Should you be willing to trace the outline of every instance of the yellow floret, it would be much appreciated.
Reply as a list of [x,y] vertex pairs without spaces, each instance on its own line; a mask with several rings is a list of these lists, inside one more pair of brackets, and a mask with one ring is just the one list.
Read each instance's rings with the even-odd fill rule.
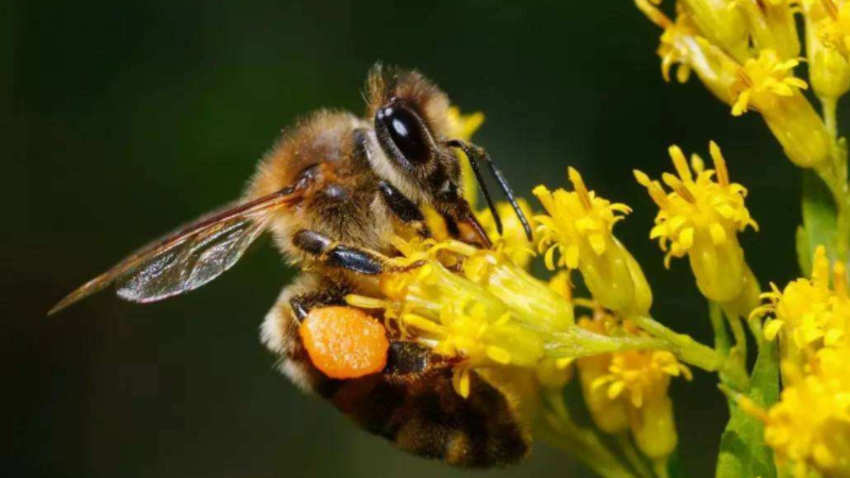
[[707,297],[718,302],[725,303],[732,301],[744,290],[750,275],[736,234],[748,227],[758,228],[745,205],[746,189],[738,183],[730,182],[726,164],[719,147],[712,141],[709,150],[716,169],[705,169],[703,160],[696,154],[692,155],[690,168],[681,149],[674,145],[668,149],[678,175],[663,173],[662,180],[671,189],[667,192],[659,181],[650,179],[645,173],[635,170],[635,176],[638,182],[645,187],[659,209],[649,238],[658,239],[661,250],[666,251],[665,266],[669,267],[671,258],[687,256],[701,292]]
[[574,192],[561,189],[550,191],[544,186],[537,186],[533,191],[548,214],[535,216],[539,238],[538,250],[545,251],[544,260],[548,269],[563,267],[580,270],[588,288],[595,299],[608,308],[625,313],[647,313],[652,303],[651,291],[640,267],[628,251],[612,234],[613,226],[632,210],[624,203],[613,203],[589,191],[577,170],[569,167],[568,175],[574,187]]

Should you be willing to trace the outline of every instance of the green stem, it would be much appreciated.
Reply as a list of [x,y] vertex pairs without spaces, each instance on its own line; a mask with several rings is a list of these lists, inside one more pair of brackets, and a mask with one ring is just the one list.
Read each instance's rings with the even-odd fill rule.
[[567,331],[547,334],[547,344],[545,352],[548,357],[555,358],[571,357],[575,358],[640,349],[669,349],[668,343],[653,337],[627,336],[608,336],[596,333],[577,327],[572,327]]
[[757,317],[751,317],[747,319],[750,330],[755,339],[757,347],[760,352],[764,339],[761,319]]
[[637,474],[644,478],[653,478],[654,476],[651,470],[645,461],[641,457],[634,444],[627,433],[621,433],[616,436],[617,441],[626,459]]
[[667,467],[667,463],[666,459],[664,460],[658,460],[653,463],[653,467],[655,471],[658,478],[669,478],[669,473]]
[[634,316],[630,318],[639,326],[650,334],[667,342],[665,349],[670,350],[681,360],[689,364],[711,372],[719,372],[724,375],[729,383],[740,389],[746,389],[748,382],[746,370],[742,369],[737,362],[720,354],[716,351],[696,341],[687,335],[678,333],[649,317],[643,316]]
[[847,261],[848,245],[850,241],[850,197],[847,186],[846,177],[840,177],[840,160],[832,164],[822,164],[815,167],[815,171],[824,182],[832,194],[834,203],[836,207],[836,225],[835,250],[838,259]]
[[826,129],[834,141],[837,137],[837,117],[836,113],[837,109],[837,98],[820,97],[822,105],[823,115]]
[[571,418],[568,411],[564,405],[559,393],[544,393],[544,401],[549,408],[537,425],[536,433],[551,445],[566,451],[603,478],[639,478],[630,471],[600,439],[598,435],[591,429],[578,426]]
[[723,319],[721,307],[715,302],[709,300],[709,316],[713,330],[714,336],[715,349],[722,355],[728,355],[730,346],[729,338],[725,324]]
[[[746,336],[740,320],[737,316],[723,309],[722,305],[709,300],[709,315],[714,331],[716,348],[726,359],[725,366],[718,372],[721,382],[734,384],[737,389],[742,389],[748,382],[748,376],[746,368]],[[735,346],[730,348],[730,341],[726,326],[727,321],[735,340]],[[727,320],[724,320],[724,314]]]
[[719,370],[724,361],[723,357],[714,350],[696,341],[687,335],[678,333],[649,317],[643,316],[634,316],[630,318],[644,330],[652,335],[665,341],[667,346],[665,348],[671,351],[684,361],[707,371],[715,371]]
[[736,314],[725,311],[725,316],[732,332],[735,341],[735,345],[732,350],[731,353],[734,359],[738,361],[742,367],[746,367],[747,355],[747,338],[741,320]]
[[838,140],[836,108],[836,99],[830,98],[821,98],[825,124],[833,143],[831,157],[832,161],[815,166],[815,171],[828,187],[832,195],[836,208],[836,224],[835,251],[838,259],[844,261],[848,260],[848,247],[850,247],[850,189],[847,182],[847,154],[845,146]]

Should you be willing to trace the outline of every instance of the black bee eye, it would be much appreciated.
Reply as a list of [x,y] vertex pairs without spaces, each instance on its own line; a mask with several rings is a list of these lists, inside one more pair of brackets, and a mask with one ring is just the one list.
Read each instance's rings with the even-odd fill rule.
[[397,104],[381,108],[376,115],[376,122],[380,123],[385,129],[390,138],[404,158],[413,165],[421,164],[429,160],[430,152],[422,123],[412,111],[405,107]]

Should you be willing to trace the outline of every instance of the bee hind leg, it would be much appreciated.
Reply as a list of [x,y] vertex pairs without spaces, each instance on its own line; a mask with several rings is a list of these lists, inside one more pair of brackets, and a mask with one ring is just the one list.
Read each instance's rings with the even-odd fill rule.
[[260,329],[261,342],[278,357],[277,367],[300,388],[309,393],[319,392],[329,384],[329,380],[313,366],[299,336],[299,328],[302,317],[299,318],[295,304],[300,304],[305,313],[329,298],[321,299],[321,294],[324,290],[330,296],[332,292],[343,289],[344,285],[331,282],[319,275],[312,273],[302,273],[289,285],[284,287],[275,303],[266,315]]
[[289,300],[289,304],[293,315],[299,322],[304,320],[312,309],[326,306],[337,305],[346,305],[345,296],[350,292],[350,288],[343,286],[334,284],[325,289],[312,291],[292,296]]

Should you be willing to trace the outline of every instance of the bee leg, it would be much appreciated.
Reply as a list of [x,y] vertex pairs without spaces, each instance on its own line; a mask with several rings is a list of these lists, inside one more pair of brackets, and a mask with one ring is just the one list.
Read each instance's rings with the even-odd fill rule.
[[298,248],[314,256],[325,266],[338,267],[362,274],[369,275],[376,275],[386,271],[406,271],[422,265],[418,262],[402,267],[390,264],[389,258],[378,253],[353,246],[342,244],[316,231],[302,229],[293,236],[293,244]]
[[326,289],[306,292],[298,295],[293,296],[288,300],[294,317],[300,322],[306,317],[312,309],[333,305],[346,305],[344,297],[350,292],[349,288],[337,285],[333,285]]
[[412,374],[418,374],[423,372],[428,369],[432,362],[431,351],[422,345],[409,341],[393,341],[390,345],[388,352],[387,363],[383,373],[388,374],[388,378],[396,378],[401,379]]
[[317,369],[313,365],[299,335],[299,329],[301,321],[293,303],[303,302],[308,313],[310,308],[319,306],[321,291],[328,291],[335,295],[337,289],[346,289],[346,284],[333,282],[322,276],[314,273],[302,273],[291,284],[284,287],[275,303],[266,315],[260,329],[261,342],[271,351],[278,356],[278,368],[305,392],[323,394],[334,390],[334,383]]
[[425,221],[424,215],[415,203],[408,198],[395,187],[385,181],[380,181],[379,185],[379,189],[387,205],[396,217],[406,224],[412,225],[420,235],[424,237],[430,237],[431,235]]

